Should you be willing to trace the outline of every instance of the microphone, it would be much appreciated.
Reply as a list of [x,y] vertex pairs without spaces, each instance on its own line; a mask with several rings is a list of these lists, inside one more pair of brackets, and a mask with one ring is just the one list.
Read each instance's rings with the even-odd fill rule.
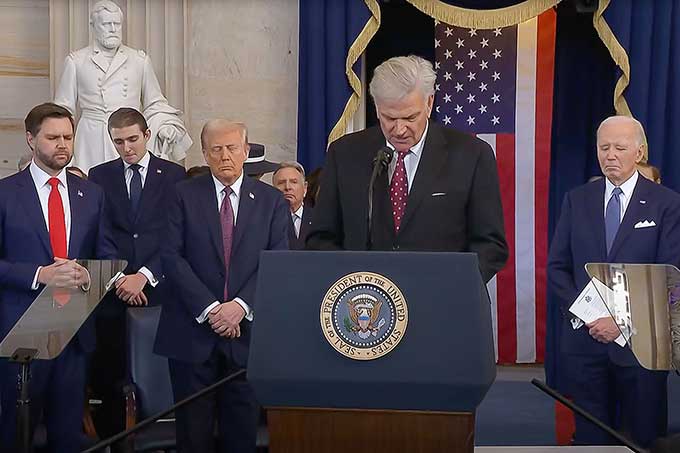
[[384,146],[378,150],[373,160],[373,168],[368,188],[368,201],[367,224],[367,229],[366,250],[371,250],[372,246],[372,239],[371,241],[372,231],[373,203],[374,187],[376,179],[381,173],[387,169],[393,157],[394,150],[387,146]]

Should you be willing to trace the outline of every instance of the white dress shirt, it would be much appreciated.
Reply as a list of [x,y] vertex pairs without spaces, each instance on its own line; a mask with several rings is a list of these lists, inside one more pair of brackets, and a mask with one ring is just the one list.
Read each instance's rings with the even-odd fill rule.
[[[421,138],[406,154],[404,158],[404,163],[407,176],[408,190],[409,194],[411,189],[423,150],[425,141],[429,127],[429,120]],[[395,170],[398,157],[396,150],[388,168],[388,175],[390,183]],[[396,148],[388,141],[386,141],[386,145],[393,150]]]
[[291,213],[291,216],[295,232],[296,237],[299,238],[299,236],[301,228],[302,217],[303,215],[304,203],[300,205],[300,206],[296,211]]
[[[622,192],[619,196],[621,212],[620,213],[620,221],[622,221],[633,194],[639,176],[637,170],[629,179],[619,186]],[[604,200],[604,205],[603,216],[606,215],[606,208],[609,201],[616,186],[606,178]]]
[[[40,203],[47,231],[49,232],[49,224],[48,201],[51,190],[51,186],[48,182],[52,177],[36,165],[34,161],[30,162],[29,169]],[[61,196],[64,213],[66,236],[67,250],[70,243],[71,217],[70,203],[66,171],[63,169],[56,177],[59,181],[58,189]],[[35,290],[39,288],[38,280],[38,276],[42,266],[39,266],[36,271],[32,285],[32,289]]]
[[[150,160],[149,152],[147,151],[137,164],[140,166],[139,171],[141,180],[142,188],[144,187]],[[131,167],[132,166],[123,160],[124,168],[124,174],[128,197],[130,196],[130,185],[134,172]],[[156,287],[159,282],[155,277],[152,271],[145,266],[142,266],[138,272],[145,276],[152,287]]]
[[[234,218],[234,227],[237,221],[240,196],[243,179],[243,172],[236,181],[230,186],[231,190],[229,197],[229,201],[232,207]],[[217,200],[218,212],[219,212],[225,197],[224,189],[226,186],[213,176],[212,176],[215,187]],[[253,312],[248,304],[237,296],[234,300],[245,310],[245,319],[249,321],[253,321]],[[200,316],[196,318],[197,322],[202,323],[206,321],[209,312],[221,302],[217,301],[214,301],[202,312]]]

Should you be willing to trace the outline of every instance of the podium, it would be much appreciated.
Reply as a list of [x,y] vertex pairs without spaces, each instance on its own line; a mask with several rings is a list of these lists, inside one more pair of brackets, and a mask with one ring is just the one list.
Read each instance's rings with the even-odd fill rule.
[[338,452],[353,448],[369,448],[372,452],[403,451],[441,451],[472,452],[474,447],[474,413],[495,378],[495,362],[489,298],[479,273],[477,255],[468,253],[379,252],[296,252],[262,252],[258,277],[256,317],[251,337],[248,377],[260,403],[267,408],[271,453],[292,452]]
[[112,277],[126,268],[127,262],[123,260],[104,261],[94,260],[77,260],[78,264],[86,268],[90,276],[90,286],[85,290],[78,288],[61,288],[45,287],[0,343],[0,357],[9,357],[10,362],[21,364],[21,371],[17,402],[17,442],[21,451],[31,451],[30,412],[29,384],[30,378],[30,364],[33,359],[48,360],[56,358],[79,331],[109,289]]

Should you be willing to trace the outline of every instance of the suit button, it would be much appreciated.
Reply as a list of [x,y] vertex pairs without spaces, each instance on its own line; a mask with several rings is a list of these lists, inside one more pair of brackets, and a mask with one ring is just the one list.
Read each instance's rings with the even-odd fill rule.
[[396,251],[400,249],[400,246],[398,244],[394,244],[396,245],[393,245],[392,250]]
[[140,236],[136,233],[134,233],[133,236],[134,239],[136,239]]

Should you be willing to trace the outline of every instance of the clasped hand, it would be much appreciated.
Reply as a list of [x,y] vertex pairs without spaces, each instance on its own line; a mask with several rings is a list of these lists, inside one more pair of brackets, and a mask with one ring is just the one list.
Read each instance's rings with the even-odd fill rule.
[[614,320],[610,317],[603,317],[585,325],[589,328],[589,333],[596,341],[603,343],[609,343],[615,340],[621,333]]
[[89,274],[85,268],[77,263],[76,261],[62,258],[55,258],[54,263],[47,266],[43,266],[38,273],[38,283],[51,287],[66,288],[70,288],[85,287],[89,286]]
[[134,274],[124,276],[115,281],[116,294],[121,300],[129,305],[138,306],[146,306],[148,302],[147,298],[143,291],[143,289],[148,281],[146,276],[141,273],[136,273]]
[[212,329],[219,335],[226,338],[236,338],[240,337],[240,323],[245,316],[245,312],[241,305],[237,302],[233,300],[219,304],[208,313],[208,320]]

